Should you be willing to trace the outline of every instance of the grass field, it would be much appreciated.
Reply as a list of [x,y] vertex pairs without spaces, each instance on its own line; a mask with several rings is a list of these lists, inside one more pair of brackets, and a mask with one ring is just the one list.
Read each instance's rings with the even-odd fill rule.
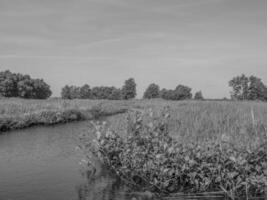
[[[211,139],[215,140],[222,137],[227,138],[233,142],[240,144],[249,145],[253,139],[252,146],[263,141],[267,138],[267,104],[263,102],[242,102],[220,101],[180,101],[148,100],[116,101],[84,100],[63,100],[59,99],[39,100],[26,100],[13,98],[9,99],[0,99],[0,130],[5,130],[28,127],[28,126],[42,124],[50,124],[63,123],[76,120],[92,119],[92,112],[103,112],[96,114],[105,115],[120,112],[126,109],[131,110],[140,110],[145,112],[151,109],[158,114],[164,107],[169,106],[171,111],[171,117],[169,121],[171,134],[182,141]],[[123,115],[120,120],[118,115],[110,119],[112,127],[120,129],[125,125],[125,116]]]
[[[134,101],[125,106],[135,109],[142,110],[147,113],[150,108],[156,113],[159,113],[165,106],[169,106],[171,111],[171,117],[169,121],[170,132],[172,136],[183,142],[194,141],[215,140],[223,138],[228,140],[238,145],[243,145],[247,146],[251,145],[252,148],[267,140],[267,104],[262,102],[246,102],[214,101],[186,101],[176,102],[159,100],[151,101],[145,100],[143,101]],[[115,116],[109,119],[111,126],[113,130],[120,129],[126,124],[126,119],[124,115],[118,120],[119,116]]]

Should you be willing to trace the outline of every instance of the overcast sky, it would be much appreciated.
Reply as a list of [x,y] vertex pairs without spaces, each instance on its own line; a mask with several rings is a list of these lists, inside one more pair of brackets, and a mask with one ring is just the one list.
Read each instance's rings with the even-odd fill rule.
[[109,85],[120,87],[127,78],[134,77],[138,85],[139,98],[147,85],[153,82],[165,88],[175,88],[179,83],[192,87],[193,91],[202,90],[205,97],[214,98],[229,97],[228,81],[234,76],[242,73],[253,74],[262,78],[267,84],[267,0],[261,0],[0,0],[0,71],[8,69],[14,72],[28,73],[33,77],[44,78],[51,86],[55,96],[60,95],[60,89],[66,84],[80,85],[87,83],[92,86],[101,85]]

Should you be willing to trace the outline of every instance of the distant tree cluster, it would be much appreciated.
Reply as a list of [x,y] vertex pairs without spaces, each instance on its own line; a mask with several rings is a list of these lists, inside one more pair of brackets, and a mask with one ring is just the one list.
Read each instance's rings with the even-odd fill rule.
[[174,90],[162,89],[160,93],[161,98],[168,100],[182,100],[191,99],[192,97],[191,88],[187,86],[182,85],[178,85]]
[[17,97],[31,99],[45,99],[51,96],[52,92],[51,93],[50,86],[46,83],[45,83],[43,79],[33,79],[28,75],[23,75],[19,73],[13,73],[9,71],[4,71],[0,72],[0,96],[7,97]]
[[136,94],[136,84],[134,78],[129,78],[131,79],[126,80],[124,86],[120,89],[121,88],[102,86],[97,86],[92,88],[87,84],[81,87],[73,86],[69,86],[67,85],[62,88],[61,94],[62,98],[67,99],[101,99],[116,100],[120,100],[124,99],[126,100],[135,98]]
[[159,98],[160,96],[160,87],[157,85],[153,83],[151,84],[150,84],[144,93],[143,98],[146,99]]
[[195,93],[194,99],[197,100],[204,100],[204,98],[201,91],[199,91]]
[[261,79],[255,76],[251,76],[247,77],[246,75],[242,74],[242,75],[234,77],[233,79],[229,81],[229,86],[232,87],[231,98],[235,100],[256,100],[267,101],[267,88],[265,84],[261,81]]
[[[145,99],[160,98],[168,100],[183,100],[192,99],[192,92],[191,94],[192,89],[190,87],[183,85],[178,85],[174,90],[168,89],[163,88],[165,89],[160,90],[160,88],[157,84],[153,83],[148,86],[148,87],[145,91],[143,97]],[[195,100],[202,100],[204,99],[201,91],[200,91],[195,94]]]
[[[0,97],[17,97],[29,99],[44,99],[49,98],[52,94],[50,87],[43,79],[34,79],[29,76],[18,73],[13,73],[7,70],[0,72]],[[102,86],[91,87],[87,84],[80,87],[72,85],[71,86],[67,85],[62,88],[61,95],[62,99],[97,99],[120,100],[127,100],[135,98],[137,93],[135,80],[133,78],[129,78],[121,88]],[[255,76],[247,76],[243,74],[242,75],[234,77],[229,82],[229,86],[232,87],[231,96],[231,100],[252,100],[267,101],[267,86],[263,83],[261,79]],[[201,91],[197,91],[193,97],[191,88],[184,85],[179,85],[174,89],[160,89],[159,85],[153,83],[148,86],[143,95],[143,99],[148,99],[161,98],[167,100],[186,100],[194,98],[196,100],[205,100]]]

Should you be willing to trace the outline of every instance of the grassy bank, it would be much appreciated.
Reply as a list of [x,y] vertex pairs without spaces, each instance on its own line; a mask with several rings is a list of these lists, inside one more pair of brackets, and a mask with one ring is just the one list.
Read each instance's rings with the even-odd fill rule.
[[70,101],[57,99],[45,100],[27,100],[11,98],[12,99],[0,99],[0,132],[3,132],[16,129],[20,129],[30,127],[36,125],[51,125],[70,122],[75,121],[87,120],[99,118],[116,114],[126,112],[127,108],[126,106],[118,102],[100,101],[92,101],[74,100]]

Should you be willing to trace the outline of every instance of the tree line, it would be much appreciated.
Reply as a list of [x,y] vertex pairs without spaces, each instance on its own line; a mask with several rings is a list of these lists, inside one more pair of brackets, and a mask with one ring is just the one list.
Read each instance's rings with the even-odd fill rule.
[[[34,79],[29,75],[25,75],[18,73],[13,73],[7,70],[0,72],[0,96],[7,97],[17,97],[29,99],[48,99],[52,94],[50,87],[43,79]],[[87,84],[80,87],[72,85],[71,86],[67,85],[62,88],[61,95],[62,99],[97,99],[120,100],[126,100],[136,98],[136,84],[134,78],[129,78],[120,89],[112,86],[101,86],[91,87]],[[247,76],[243,74],[242,75],[234,77],[229,81],[228,85],[232,88],[231,95],[231,100],[254,100],[267,101],[267,87],[260,78],[253,76]],[[180,85],[173,89],[165,89],[167,88],[160,89],[159,85],[152,83],[146,89],[143,95],[144,99],[162,98],[168,100],[185,100],[189,99],[202,100],[204,99],[203,95],[201,91],[196,92],[193,96],[191,87]]]
[[52,94],[50,87],[47,83],[45,83],[43,79],[34,79],[32,78],[28,75],[23,75],[19,73],[13,73],[7,70],[8,71],[4,71],[0,72],[0,96],[7,97],[17,97],[29,99],[45,99],[51,96]]
[[[97,99],[120,100],[125,100],[132,99],[136,97],[136,84],[134,78],[129,78],[131,79],[126,80],[122,88],[111,87],[103,86],[98,87],[98,86],[92,88],[87,84],[80,87],[75,86],[71,85],[71,86],[67,85],[62,88],[61,95],[62,99]],[[192,95],[191,91],[192,89],[187,86],[182,85],[178,85],[174,90],[170,90],[164,89],[160,90],[160,87],[154,83],[151,83],[148,87],[144,93],[143,97],[144,99],[161,98],[168,100],[181,100],[192,99]],[[194,99],[200,100],[204,99],[201,91],[195,93]]]
[[[143,97],[145,99],[160,98],[168,100],[183,100],[192,99],[193,96],[191,91],[193,90],[189,87],[184,85],[179,85],[174,89],[165,89],[165,88],[160,90],[160,88],[157,84],[153,83],[148,86],[148,87],[145,91]],[[201,91],[195,92],[194,99],[199,100],[203,100],[204,98]]]
[[64,99],[98,99],[119,100],[125,100],[132,99],[136,97],[136,84],[134,78],[129,78],[131,79],[126,80],[122,88],[111,87],[105,86],[100,86],[92,87],[92,88],[87,84],[84,85],[80,87],[71,85],[71,86],[67,85],[63,87],[61,93],[61,97]]

